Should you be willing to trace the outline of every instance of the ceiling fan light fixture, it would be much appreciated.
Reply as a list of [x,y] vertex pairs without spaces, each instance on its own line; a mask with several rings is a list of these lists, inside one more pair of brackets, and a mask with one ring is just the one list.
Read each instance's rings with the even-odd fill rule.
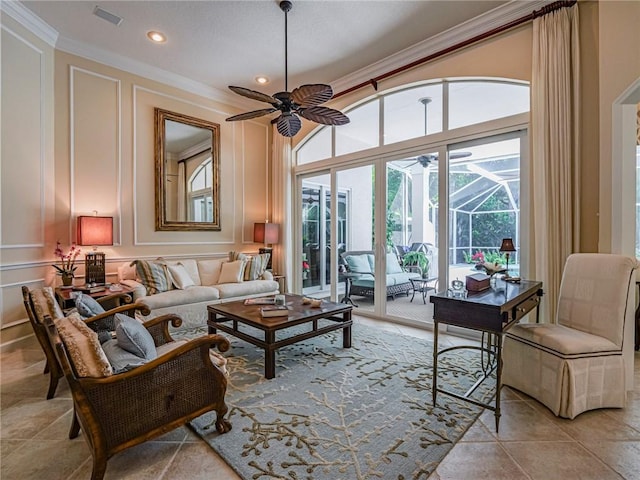
[[[303,85],[290,92],[288,90],[288,40],[287,13],[293,8],[290,0],[284,0],[279,3],[280,8],[285,14],[285,91],[276,93],[271,96],[252,90],[235,86],[229,86],[230,90],[245,97],[270,104],[272,107],[240,114],[227,118],[226,121],[238,121],[250,119],[280,111],[280,116],[273,120],[279,133],[286,137],[294,137],[300,130],[302,125],[300,117],[318,123],[329,125],[343,125],[350,122],[349,118],[341,112],[327,107],[318,106],[334,97],[331,86],[324,84],[311,84]],[[261,82],[257,76],[255,81],[263,85],[268,82]]]
[[265,85],[269,83],[270,81],[270,79],[266,76],[261,75],[256,77],[255,78],[256,83],[260,84],[261,85]]

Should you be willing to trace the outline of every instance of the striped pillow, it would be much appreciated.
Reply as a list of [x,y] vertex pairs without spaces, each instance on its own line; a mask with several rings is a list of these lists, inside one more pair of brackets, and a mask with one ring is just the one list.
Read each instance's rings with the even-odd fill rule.
[[265,271],[270,257],[270,253],[260,254],[252,257],[243,253],[231,251],[229,257],[230,261],[241,260],[245,260],[245,267],[243,279],[245,281],[256,280],[261,278]]
[[170,275],[166,265],[160,262],[151,262],[144,260],[135,260],[130,264],[136,266],[137,275],[140,279],[141,283],[146,287],[148,295],[151,295],[167,291],[171,289],[172,283]]

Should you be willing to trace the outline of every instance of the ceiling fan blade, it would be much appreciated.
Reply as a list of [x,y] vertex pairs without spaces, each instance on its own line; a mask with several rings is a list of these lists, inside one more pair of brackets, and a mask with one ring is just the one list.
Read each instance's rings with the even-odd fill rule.
[[276,105],[280,102],[279,101],[268,95],[252,90],[241,87],[232,86],[227,87],[234,92],[240,95],[251,99],[265,102]]
[[333,97],[333,91],[330,85],[322,84],[306,84],[294,89],[291,95],[294,102],[302,107],[309,107],[319,105],[329,100]]
[[226,121],[237,121],[250,119],[266,115],[278,110],[275,108],[266,108],[268,109],[263,109],[244,113],[232,116],[226,119]]
[[299,109],[298,112],[303,118],[319,123],[327,125],[341,125],[348,124],[350,121],[348,117],[341,112],[327,107],[315,106]]
[[292,113],[284,113],[277,119],[277,129],[280,134],[286,137],[292,137],[297,134],[301,127],[301,121],[298,116]]

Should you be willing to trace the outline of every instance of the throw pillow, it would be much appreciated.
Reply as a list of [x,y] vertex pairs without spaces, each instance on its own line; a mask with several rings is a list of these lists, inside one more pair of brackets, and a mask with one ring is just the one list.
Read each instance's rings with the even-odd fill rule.
[[194,286],[195,284],[193,280],[189,274],[184,266],[180,263],[174,265],[167,265],[168,269],[171,276],[173,285],[178,289],[184,289],[190,286]]
[[227,262],[223,263],[218,283],[222,284],[225,283],[235,283],[242,282],[244,273],[245,264],[245,260],[235,260],[237,261]]
[[231,251],[229,257],[230,261],[245,260],[245,267],[243,279],[245,281],[260,279],[266,270],[270,256],[270,253],[261,254],[254,256],[250,256],[239,252]]
[[31,298],[33,303],[36,316],[41,323],[44,321],[44,317],[48,315],[53,319],[65,317],[55,297],[52,287],[44,287],[42,288],[38,288],[30,291]]
[[216,259],[214,260],[202,260],[198,261],[198,270],[201,280],[201,284],[206,286],[218,284],[222,265],[225,261],[221,259]]
[[98,339],[98,334],[87,327],[77,312],[66,317],[54,319],[54,323],[65,346],[78,377],[87,377],[100,378],[112,375],[113,373],[111,366],[102,349]]
[[109,362],[115,374],[123,373],[145,364],[147,360],[132,353],[124,349],[118,344],[118,340],[114,339],[110,339],[103,343],[102,347]]
[[94,298],[89,295],[80,293],[76,295],[75,304],[79,314],[83,317],[88,318],[105,312],[105,310]]
[[144,260],[136,260],[131,264],[136,266],[137,274],[141,282],[146,287],[148,295],[152,295],[169,290],[171,285],[171,277],[165,264],[161,262],[151,262]]
[[119,346],[125,350],[137,356],[148,360],[152,360],[156,358],[157,354],[153,338],[146,328],[137,320],[122,314],[116,314],[116,336]]

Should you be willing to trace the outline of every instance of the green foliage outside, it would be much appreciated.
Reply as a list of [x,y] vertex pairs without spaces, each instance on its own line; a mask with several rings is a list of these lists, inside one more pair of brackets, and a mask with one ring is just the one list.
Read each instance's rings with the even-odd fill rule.
[[423,275],[428,273],[429,265],[429,260],[427,256],[424,252],[420,251],[411,251],[406,253],[403,257],[403,266],[417,266],[420,270]]

